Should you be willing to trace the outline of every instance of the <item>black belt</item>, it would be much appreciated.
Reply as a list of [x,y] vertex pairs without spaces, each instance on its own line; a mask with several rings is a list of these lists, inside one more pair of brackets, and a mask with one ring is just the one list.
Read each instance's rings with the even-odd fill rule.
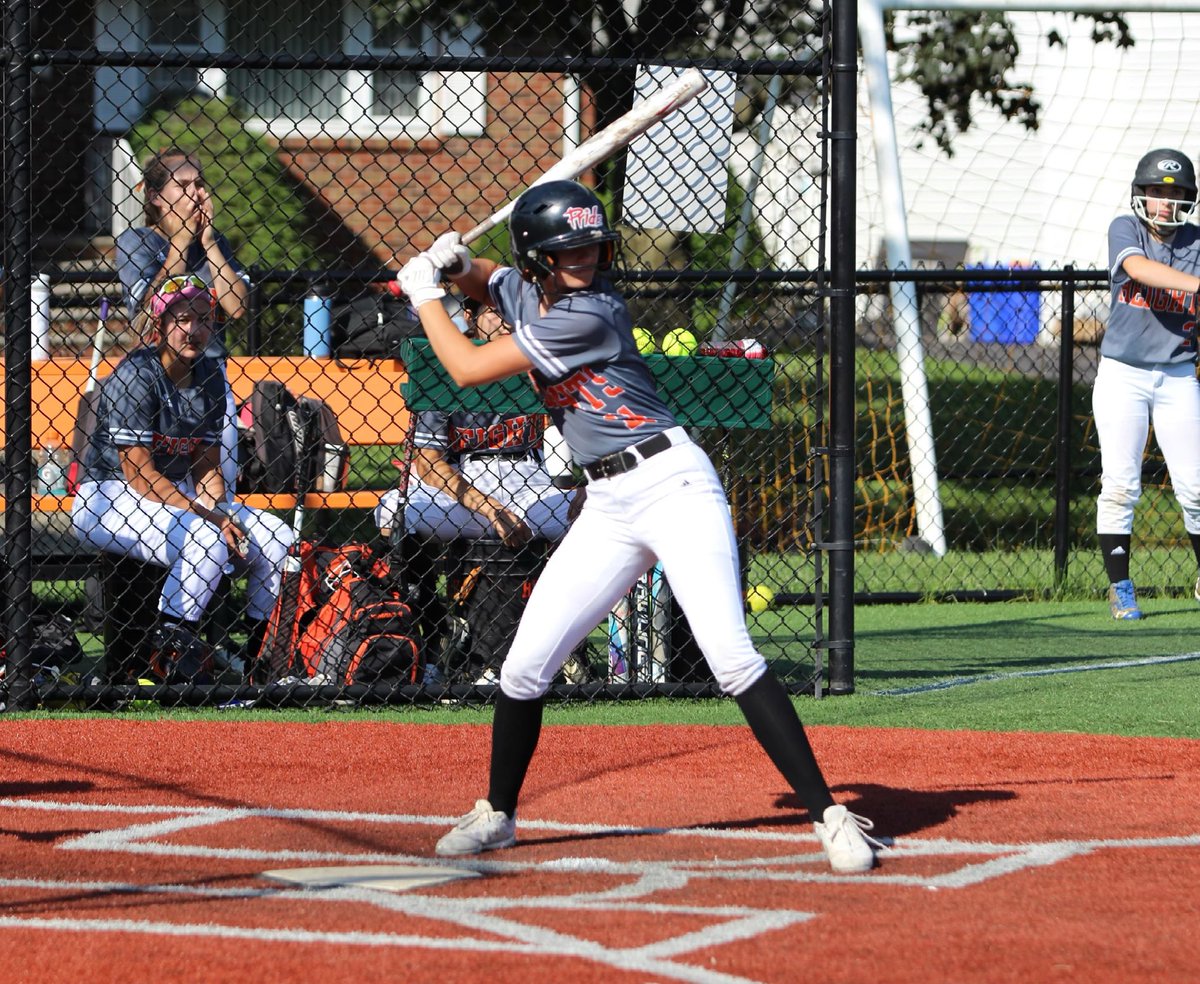
[[541,457],[536,450],[526,449],[521,451],[503,452],[470,453],[463,456],[463,461],[483,461],[506,460],[514,461],[527,460],[540,463]]
[[668,433],[662,432],[635,445],[631,448],[605,456],[592,463],[583,466],[583,470],[590,480],[607,478],[635,469],[640,462],[672,447],[672,440]]

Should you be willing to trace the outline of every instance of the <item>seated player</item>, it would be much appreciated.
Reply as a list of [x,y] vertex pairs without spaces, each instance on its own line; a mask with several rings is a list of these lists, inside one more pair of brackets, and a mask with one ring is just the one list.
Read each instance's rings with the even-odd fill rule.
[[130,352],[104,382],[97,412],[97,424],[84,457],[84,471],[72,508],[72,523],[76,536],[102,550],[151,562],[170,570],[159,603],[160,619],[153,636],[154,669],[173,682],[199,674],[206,661],[206,649],[198,639],[198,623],[226,570],[244,570],[247,575],[247,614],[251,656],[257,651],[280,588],[281,569],[292,539],[289,525],[269,514],[232,502],[220,468],[222,429],[226,406],[226,386],[219,362],[205,353],[213,326],[213,293],[204,282],[190,275],[165,280],[148,300],[141,317],[148,343]]

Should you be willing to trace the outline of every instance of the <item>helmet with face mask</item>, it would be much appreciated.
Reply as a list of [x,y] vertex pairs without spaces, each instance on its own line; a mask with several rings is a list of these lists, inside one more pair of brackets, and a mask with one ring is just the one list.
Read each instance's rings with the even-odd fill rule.
[[[1131,206],[1134,213],[1141,221],[1154,228],[1175,228],[1184,224],[1195,209],[1197,202],[1197,187],[1194,167],[1186,155],[1176,150],[1163,148],[1151,151],[1142,157],[1137,166],[1131,188]],[[1165,215],[1156,214],[1154,207],[1149,205],[1147,191],[1149,187],[1178,188],[1184,191],[1184,196],[1173,200],[1173,208]],[[1154,196],[1161,200],[1162,196]]]

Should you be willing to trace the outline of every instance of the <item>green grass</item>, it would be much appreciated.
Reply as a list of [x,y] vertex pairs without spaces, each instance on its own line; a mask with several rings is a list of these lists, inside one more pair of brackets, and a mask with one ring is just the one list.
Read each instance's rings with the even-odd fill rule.
[[[1195,653],[1200,647],[1200,612],[1192,599],[1149,598],[1142,603],[1148,617],[1140,623],[1115,623],[1099,601],[861,606],[856,613],[855,693],[847,696],[796,699],[802,718],[810,724],[954,730],[1072,732],[1200,739],[1200,657],[1168,663],[1122,666],[1118,664]],[[546,724],[742,724],[742,719],[733,700],[655,700],[548,706]],[[130,717],[214,720],[247,719],[320,722],[334,718],[439,723],[489,723],[491,709],[472,707],[379,710],[185,711],[151,710],[131,713]],[[75,712],[37,712],[36,716],[77,716]],[[803,613],[783,611],[780,620],[788,623]],[[939,684],[953,685],[911,693],[898,692]]]

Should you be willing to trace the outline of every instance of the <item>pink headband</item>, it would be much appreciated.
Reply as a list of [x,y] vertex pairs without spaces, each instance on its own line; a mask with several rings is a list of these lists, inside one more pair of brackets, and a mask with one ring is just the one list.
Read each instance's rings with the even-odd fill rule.
[[167,309],[179,301],[207,295],[211,306],[213,300],[212,291],[205,283],[195,276],[170,277],[160,285],[152,297],[150,311],[155,318],[160,318]]

